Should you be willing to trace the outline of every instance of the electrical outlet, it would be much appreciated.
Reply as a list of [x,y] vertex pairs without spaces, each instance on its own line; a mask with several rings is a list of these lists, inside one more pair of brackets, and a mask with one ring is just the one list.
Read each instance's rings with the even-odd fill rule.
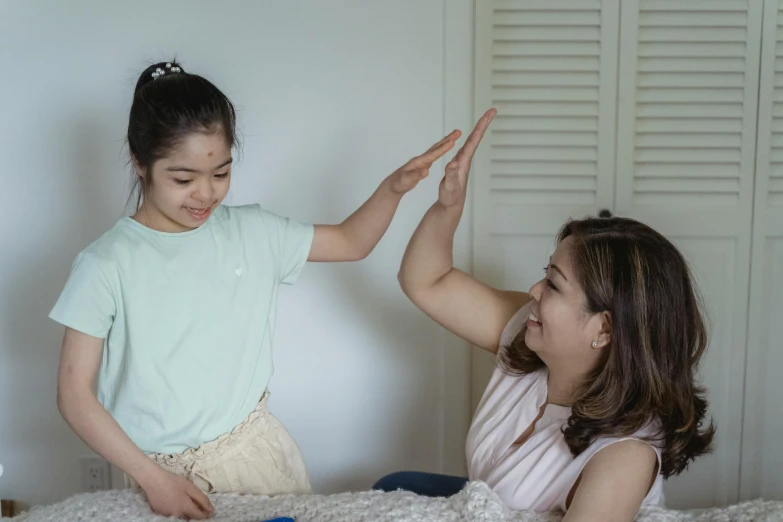
[[111,477],[109,463],[100,457],[99,456],[81,458],[82,486],[83,491],[92,492],[111,489]]

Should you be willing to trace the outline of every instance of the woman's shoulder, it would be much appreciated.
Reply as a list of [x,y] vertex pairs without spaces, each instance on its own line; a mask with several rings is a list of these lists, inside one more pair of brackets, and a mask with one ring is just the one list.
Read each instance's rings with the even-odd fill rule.
[[646,423],[634,431],[624,434],[614,434],[598,435],[592,442],[585,453],[588,457],[593,455],[608,447],[625,442],[641,443],[650,446],[655,452],[660,462],[665,443],[665,437],[663,431],[661,422],[655,417],[650,417]]

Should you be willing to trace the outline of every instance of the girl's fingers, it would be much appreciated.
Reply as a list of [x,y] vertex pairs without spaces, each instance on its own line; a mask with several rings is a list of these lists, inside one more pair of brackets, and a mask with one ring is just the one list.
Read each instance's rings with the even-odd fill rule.
[[448,140],[438,145],[422,155],[414,159],[418,164],[417,166],[430,166],[452,148],[455,144],[455,140]]
[[190,502],[183,510],[185,516],[187,520],[202,520],[208,518],[208,513],[200,509],[198,505],[194,502]]
[[430,152],[437,148],[448,141],[455,141],[459,138],[461,134],[461,130],[454,130],[442,139],[433,145],[427,152]]
[[208,497],[197,486],[193,485],[188,492],[189,495],[198,506],[203,510],[207,512],[211,513],[214,509]]
[[420,169],[418,170],[411,170],[403,173],[401,181],[405,184],[410,184],[415,183],[425,178],[428,174],[428,169]]

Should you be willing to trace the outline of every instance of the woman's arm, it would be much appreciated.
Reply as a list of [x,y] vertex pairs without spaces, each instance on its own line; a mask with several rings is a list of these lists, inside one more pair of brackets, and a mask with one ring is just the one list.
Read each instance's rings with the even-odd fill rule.
[[562,522],[591,522],[599,520],[606,522],[632,522],[637,515],[642,503],[652,486],[658,474],[658,463],[655,451],[649,444],[641,441],[629,440],[615,443],[601,450],[589,460],[572,492],[573,497]]
[[475,128],[455,157],[446,167],[446,172],[439,189],[439,199],[427,212],[412,237],[405,252],[398,277],[402,288],[411,301],[435,321],[467,341],[490,352],[495,353],[503,330],[512,316],[531,299],[526,293],[499,290],[491,287],[453,267],[453,239],[463,211],[466,195],[468,176],[474,154],[485,132],[495,115],[495,110],[490,110],[480,119]]

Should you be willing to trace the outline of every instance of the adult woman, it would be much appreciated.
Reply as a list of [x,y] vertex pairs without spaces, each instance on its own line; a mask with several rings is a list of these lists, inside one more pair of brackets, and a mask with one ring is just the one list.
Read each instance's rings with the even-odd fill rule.
[[[621,218],[592,218],[567,222],[558,235],[557,248],[545,269],[545,276],[526,293],[493,289],[452,266],[452,239],[462,213],[471,159],[495,113],[492,109],[481,119],[464,146],[446,168],[437,203],[428,211],[412,238],[403,259],[399,279],[406,296],[434,320],[476,346],[497,355],[498,364],[475,415],[466,444],[470,480],[485,480],[512,509],[565,510],[567,520],[632,520],[642,504],[656,504],[662,501],[662,479],[681,472],[692,459],[708,450],[715,427],[702,427],[707,406],[701,389],[695,384],[694,373],[708,340],[687,262],[672,243],[643,223]],[[378,489],[413,489],[425,493],[450,494],[462,484],[436,476],[400,474],[381,479]]]

